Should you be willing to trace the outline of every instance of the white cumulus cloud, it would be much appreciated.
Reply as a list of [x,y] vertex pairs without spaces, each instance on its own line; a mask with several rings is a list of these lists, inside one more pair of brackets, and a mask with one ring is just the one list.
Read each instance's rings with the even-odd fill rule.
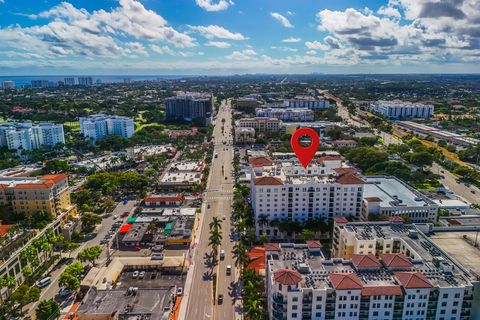
[[279,22],[285,27],[289,28],[293,28],[294,27],[288,19],[284,16],[279,13],[275,12],[271,12],[270,14],[273,18]]
[[292,37],[288,37],[290,38],[283,39],[282,42],[287,43],[296,43],[301,42],[302,39],[300,38]]
[[219,38],[217,39],[239,40],[245,40],[248,38],[246,37],[240,33],[231,32],[223,27],[216,25],[210,25],[208,26],[190,26],[191,29],[196,31],[206,38],[208,39],[212,39]]
[[212,12],[220,11],[228,9],[230,6],[234,4],[234,2],[230,0],[220,0],[217,2],[214,0],[195,0],[196,4],[203,9],[207,11]]
[[232,45],[230,43],[221,41],[210,41],[205,45],[210,46],[211,46],[219,48],[228,48]]
[[233,60],[251,60],[256,58],[257,52],[251,49],[245,49],[247,50],[238,51],[234,51],[232,54],[225,56],[226,59]]

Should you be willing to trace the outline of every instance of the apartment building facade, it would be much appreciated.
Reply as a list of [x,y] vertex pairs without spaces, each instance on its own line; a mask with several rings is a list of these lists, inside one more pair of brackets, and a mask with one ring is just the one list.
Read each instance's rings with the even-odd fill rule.
[[270,166],[254,167],[251,172],[251,199],[256,221],[257,235],[264,233],[273,238],[282,238],[285,236],[270,222],[274,221],[287,220],[303,222],[317,218],[329,218],[337,216],[349,217],[347,216],[360,217],[362,203],[364,180],[355,173],[353,168],[342,168],[342,161],[340,157],[323,157],[318,159],[317,164],[311,165],[305,169],[301,165],[288,162],[280,162]]
[[4,123],[0,124],[0,146],[4,146],[12,150],[32,150],[40,148],[42,146],[53,146],[59,143],[65,144],[63,125],[61,124],[44,123],[34,124],[29,122],[21,123],[16,123],[12,122],[10,123]]
[[314,121],[314,112],[311,110],[303,108],[257,108],[256,111],[256,117],[272,118],[276,118],[276,119],[288,122],[295,122]]
[[211,124],[214,101],[213,95],[200,93],[181,93],[176,96],[167,98],[165,100],[166,118],[172,120],[181,120],[188,121],[199,120],[204,125]]
[[284,101],[284,106],[288,108],[304,108],[312,110],[328,109],[330,107],[330,103],[329,101],[324,99],[304,98],[296,98],[294,99],[289,99]]
[[79,121],[80,123],[80,129],[83,135],[89,138],[95,142],[96,140],[108,135],[117,135],[128,138],[132,136],[135,130],[134,125],[133,119],[124,116],[108,115],[99,113],[85,117],[80,117]]
[[371,104],[369,109],[383,116],[388,119],[393,120],[402,120],[418,118],[429,118],[433,116],[434,110],[434,106],[430,104],[416,103],[406,102],[398,100],[389,101],[385,101],[381,100]]
[[[442,320],[478,319],[478,308],[474,302],[478,299],[478,282],[475,277],[457,263],[433,246],[429,252],[423,246],[424,236],[407,242],[413,242],[410,253],[395,249],[395,253],[375,253],[352,254],[347,258],[335,256],[327,260],[322,253],[314,250],[312,242],[305,244],[265,244],[266,266],[267,299],[269,318],[275,320],[298,320],[302,319],[317,320]],[[397,223],[396,227],[401,237],[408,236]],[[442,260],[435,256],[436,252],[442,255]],[[381,228],[389,227],[385,223]]]
[[279,132],[282,128],[282,121],[275,118],[256,117],[254,118],[245,118],[237,120],[236,127],[241,128],[254,128],[256,135],[261,134],[266,135]]
[[68,176],[64,174],[56,174],[54,175],[45,175],[38,178],[34,177],[0,177],[0,205],[11,207],[15,214],[24,215],[35,215],[40,211],[44,211],[54,216],[57,216],[64,212],[72,210],[74,207],[71,202],[68,181]]

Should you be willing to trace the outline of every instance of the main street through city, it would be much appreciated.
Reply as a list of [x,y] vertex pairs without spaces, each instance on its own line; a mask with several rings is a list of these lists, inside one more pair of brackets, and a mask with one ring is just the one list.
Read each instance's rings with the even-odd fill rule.
[[[82,250],[91,246],[100,245],[100,242],[111,228],[115,221],[113,216],[119,216],[125,211],[131,212],[133,209],[136,201],[129,201],[124,205],[122,201],[117,205],[112,214],[102,220],[102,223],[98,225],[95,231],[96,235],[93,239],[88,240],[84,242],[75,250],[71,253],[70,257],[75,257]],[[60,289],[58,282],[61,274],[68,265],[64,263],[61,267],[51,272],[50,274],[52,281],[50,285],[42,289],[41,295],[39,301],[26,306],[29,311],[29,315],[34,318],[36,305],[37,306],[40,301],[47,300],[55,297]],[[107,245],[102,245],[103,252],[97,262],[97,265],[101,265],[106,262],[107,254]],[[66,301],[68,302],[61,305],[63,312],[66,312],[73,301]]]
[[[231,132],[231,104],[223,101],[217,115],[213,134],[214,138],[214,155],[204,198],[205,203],[201,227],[198,244],[194,249],[193,260],[193,276],[190,289],[186,290],[187,310],[184,319],[210,319],[227,320],[236,319],[235,307],[239,302],[233,299],[231,295],[231,286],[238,278],[238,271],[235,267],[232,251],[235,244],[230,238],[232,201],[233,197],[233,181],[232,177],[233,161],[233,152]],[[214,298],[213,287],[212,268],[207,262],[211,260],[206,257],[211,255],[212,249],[209,245],[209,225],[213,217],[218,217],[222,222],[222,243],[219,250],[225,250],[225,258],[218,261],[218,265],[213,268],[213,272],[217,274],[217,293]],[[233,269],[231,275],[226,274],[226,265],[231,265]],[[223,303],[219,305],[216,300],[219,294],[223,294]]]

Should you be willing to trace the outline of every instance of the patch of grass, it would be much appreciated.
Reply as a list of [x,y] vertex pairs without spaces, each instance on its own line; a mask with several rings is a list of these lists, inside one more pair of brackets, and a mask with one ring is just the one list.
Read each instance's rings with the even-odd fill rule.
[[78,132],[80,131],[80,125],[79,121],[76,121],[72,122],[66,122],[65,121],[64,126],[69,128],[71,131]]

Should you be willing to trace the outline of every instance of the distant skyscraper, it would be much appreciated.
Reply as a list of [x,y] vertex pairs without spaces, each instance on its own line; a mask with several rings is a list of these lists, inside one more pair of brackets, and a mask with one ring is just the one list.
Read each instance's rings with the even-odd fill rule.
[[15,82],[13,81],[3,81],[2,86],[0,86],[4,89],[14,89],[15,87]]
[[213,95],[209,94],[193,93],[186,93],[165,99],[166,117],[171,120],[181,120],[192,121],[197,119],[205,125],[208,125],[211,121],[213,105]]
[[45,88],[49,87],[49,81],[47,80],[32,80],[31,83],[32,88]]
[[75,78],[73,77],[68,77],[64,78],[64,84],[67,86],[74,86],[75,84]]
[[89,138],[94,141],[107,135],[118,135],[129,138],[133,135],[134,129],[134,123],[133,119],[127,117],[111,115],[101,114],[97,114],[86,117],[80,117],[80,129],[84,136]]
[[78,84],[84,86],[89,86],[93,85],[93,81],[92,77],[78,77]]
[[22,150],[30,150],[37,149],[44,145],[48,146],[52,146],[58,143],[65,143],[63,125],[60,125],[48,123],[42,123],[34,125],[31,123],[28,122],[24,123],[4,123],[0,124],[0,146],[5,146],[9,149],[14,150],[24,149]]

